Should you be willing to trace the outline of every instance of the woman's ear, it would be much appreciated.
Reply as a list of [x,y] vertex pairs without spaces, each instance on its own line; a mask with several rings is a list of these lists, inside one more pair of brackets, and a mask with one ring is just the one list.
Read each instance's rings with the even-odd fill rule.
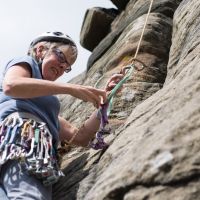
[[43,59],[45,51],[45,49],[46,49],[44,45],[41,44],[37,46],[35,50],[36,56],[38,60],[41,59]]

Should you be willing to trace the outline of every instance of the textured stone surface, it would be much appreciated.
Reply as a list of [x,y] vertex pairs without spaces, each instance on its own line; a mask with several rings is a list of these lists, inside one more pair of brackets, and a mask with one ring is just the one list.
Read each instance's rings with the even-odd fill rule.
[[[87,69],[90,69],[96,61],[104,55],[109,48],[111,46],[115,43],[118,38],[123,30],[131,23],[136,19],[145,14],[148,12],[150,1],[142,0],[130,0],[125,10],[119,15],[117,19],[113,21],[111,31],[99,44],[93,51],[92,55],[89,58],[87,66]],[[152,6],[152,13],[160,13],[168,17],[172,18],[174,12],[181,0],[163,0],[161,1],[155,0]]]
[[[117,104],[113,109],[116,116],[119,113],[117,105],[121,103],[121,99],[129,100],[132,105],[130,113],[124,119],[120,126],[116,125],[116,129],[106,139],[110,144],[109,148],[104,151],[96,151],[87,149],[75,148],[65,155],[62,166],[66,175],[59,183],[54,186],[54,199],[103,200],[161,200],[169,200],[173,199],[180,200],[200,200],[200,186],[199,182],[200,176],[200,101],[200,72],[199,68],[200,58],[199,54],[200,50],[200,25],[199,21],[200,7],[200,2],[195,0],[183,0],[178,7],[173,18],[173,27],[172,42],[169,55],[169,61],[167,67],[159,68],[157,64],[157,73],[151,71],[151,67],[146,71],[142,71],[143,75],[141,80],[140,74],[128,82],[123,95],[116,98]],[[109,47],[109,49],[92,67],[86,74],[83,83],[93,85],[102,74],[104,78],[99,82],[99,86],[103,86],[111,73],[119,69],[123,55],[111,59],[112,52],[120,52],[134,37],[134,32],[137,22],[143,20],[145,16],[140,16],[126,27],[122,32],[117,43]],[[63,113],[64,116],[75,123],[79,124],[92,110],[91,106],[86,104],[82,111],[82,115],[80,115],[81,105],[83,103],[76,100],[71,105],[72,109],[69,114]],[[148,24],[148,29],[155,26],[156,33],[160,36],[166,37],[167,32],[160,24],[164,26],[169,25],[170,18],[162,14],[154,14],[150,15],[152,24]],[[163,49],[154,48],[149,56],[144,50],[149,50],[149,42],[145,43],[139,55],[148,67],[156,64],[153,61],[163,54]],[[145,98],[135,103],[134,93],[131,89],[134,85],[136,93],[145,87],[150,89],[144,89],[142,94]],[[167,72],[167,76],[162,88],[161,88],[163,80],[161,69]],[[113,113],[111,123],[118,123],[118,119]],[[130,107],[129,103],[125,103],[122,112]],[[158,46],[165,42],[166,38],[158,40]],[[163,34],[158,27],[162,28]],[[152,36],[152,41],[156,38]],[[64,99],[63,103],[67,105]]]
[[119,12],[115,9],[108,9],[96,7],[97,8],[92,8],[87,10],[85,15],[81,30],[80,37],[80,42],[83,47],[88,50],[91,51],[95,48],[104,37],[109,33],[112,21],[113,21],[118,13]]
[[[125,89],[114,100],[113,105],[115,108],[111,114],[110,118],[114,120],[114,126],[120,125],[128,117],[132,110],[136,105],[150,96],[161,88],[166,76],[166,72],[168,59],[169,50],[171,42],[172,21],[164,15],[152,13],[149,18],[148,28],[146,29],[139,53],[137,58],[143,61],[146,66],[142,71],[135,70],[126,85]],[[96,85],[96,87],[102,88],[112,73],[120,72],[121,67],[125,64],[127,60],[133,57],[136,49],[146,16],[146,14],[134,21],[126,27],[119,38],[114,45],[112,45],[106,55],[102,56],[101,58],[86,75],[83,83],[87,85]],[[91,106],[88,110],[88,106],[82,106],[87,104],[71,97],[67,97],[67,101],[65,97],[65,103],[61,104],[63,108],[71,107],[67,109],[63,109],[62,113],[66,118],[75,123],[78,124],[82,123],[90,114],[93,108]],[[82,114],[82,118],[78,117]],[[73,116],[70,115],[73,111]]]

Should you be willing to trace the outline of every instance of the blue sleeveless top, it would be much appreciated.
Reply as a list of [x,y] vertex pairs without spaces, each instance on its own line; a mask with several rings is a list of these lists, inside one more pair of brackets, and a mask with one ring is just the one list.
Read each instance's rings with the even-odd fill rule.
[[42,79],[41,73],[39,67],[37,63],[32,57],[28,56],[24,56],[24,57],[17,58],[10,61],[6,66],[3,73],[1,78],[0,79],[0,121],[1,121],[6,118],[5,117],[14,112],[28,112],[38,117],[46,123],[53,137],[55,142],[57,143],[58,139],[59,124],[58,120],[58,116],[60,109],[60,104],[58,98],[55,96],[45,96],[34,98],[27,99],[15,98],[8,96],[5,95],[2,90],[2,84],[4,76],[7,70],[14,65],[22,63],[26,63],[30,67],[32,75],[32,78],[41,79]]

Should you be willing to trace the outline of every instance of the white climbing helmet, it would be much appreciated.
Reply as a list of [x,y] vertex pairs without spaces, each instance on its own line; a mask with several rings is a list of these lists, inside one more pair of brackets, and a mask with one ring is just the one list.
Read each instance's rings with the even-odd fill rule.
[[45,41],[50,42],[60,42],[65,44],[69,44],[77,48],[75,42],[67,35],[61,32],[47,32],[43,33],[37,37],[31,42],[30,46],[33,46],[39,42]]

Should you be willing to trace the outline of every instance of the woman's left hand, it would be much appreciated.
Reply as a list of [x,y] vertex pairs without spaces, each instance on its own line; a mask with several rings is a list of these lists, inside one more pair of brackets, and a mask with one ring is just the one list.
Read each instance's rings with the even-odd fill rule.
[[[123,79],[124,75],[125,74],[120,73],[116,73],[115,75],[114,73],[108,81],[106,85],[105,90],[107,93],[110,93],[113,88]],[[116,92],[120,92],[121,91],[123,87],[122,87]]]

